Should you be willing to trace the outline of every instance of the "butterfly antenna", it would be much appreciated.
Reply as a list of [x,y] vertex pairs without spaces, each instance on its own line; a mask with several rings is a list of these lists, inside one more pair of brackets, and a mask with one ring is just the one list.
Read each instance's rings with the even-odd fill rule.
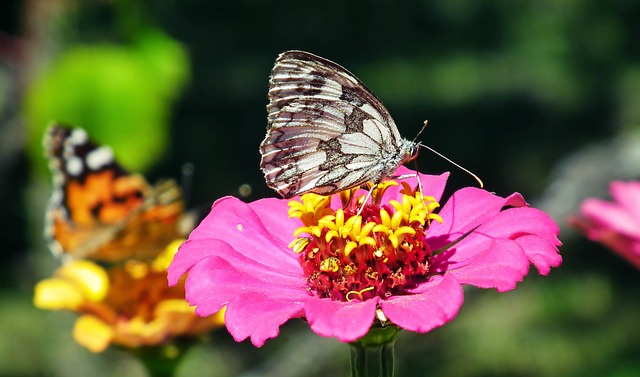
[[415,135],[414,139],[412,140],[415,144],[423,132],[426,128],[428,123],[428,120],[425,120],[423,124],[423,126],[416,136]]
[[[418,143],[419,146],[424,148],[428,150],[437,155],[448,162],[460,169],[472,176],[478,183],[481,189],[482,188],[484,187],[483,181],[475,174],[468,169],[465,168],[432,148],[421,143]],[[426,120],[425,122],[425,127],[426,125]]]

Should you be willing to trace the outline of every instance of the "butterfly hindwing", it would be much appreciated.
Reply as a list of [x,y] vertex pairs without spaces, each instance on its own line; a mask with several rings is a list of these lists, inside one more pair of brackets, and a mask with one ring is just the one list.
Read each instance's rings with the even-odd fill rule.
[[85,131],[79,128],[72,129],[56,124],[49,128],[45,136],[44,147],[53,176],[53,191],[46,214],[45,238],[54,254],[112,262],[130,258],[147,259],[156,256],[169,242],[178,237],[176,224],[183,210],[180,191],[173,181],[166,181],[151,187],[141,175],[129,173],[116,162],[110,147],[93,144]]
[[261,166],[268,184],[286,198],[306,192],[330,194],[363,184],[368,181],[378,182],[392,174],[401,163],[413,155],[414,143],[401,138],[393,120],[378,98],[370,91],[351,73],[337,64],[312,54],[300,51],[288,51],[278,57],[271,74],[269,96],[267,134],[260,148],[262,156]]

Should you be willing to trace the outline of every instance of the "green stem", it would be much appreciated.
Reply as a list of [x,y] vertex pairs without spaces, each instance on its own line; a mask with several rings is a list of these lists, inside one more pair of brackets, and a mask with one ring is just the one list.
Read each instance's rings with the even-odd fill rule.
[[394,373],[394,346],[399,330],[397,326],[388,326],[384,328],[372,328],[366,336],[355,342],[350,343],[351,351],[351,377],[393,377]]
[[185,350],[172,344],[170,345],[151,347],[144,347],[137,350],[134,353],[145,367],[148,373],[149,377],[173,377],[183,355]]

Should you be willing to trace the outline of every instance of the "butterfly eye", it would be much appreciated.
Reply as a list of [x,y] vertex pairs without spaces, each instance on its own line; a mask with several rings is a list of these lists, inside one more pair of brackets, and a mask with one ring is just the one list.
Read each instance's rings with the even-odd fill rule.
[[419,150],[420,144],[413,144],[411,148],[409,149],[407,153],[409,158],[407,159],[412,160],[416,158],[417,158]]

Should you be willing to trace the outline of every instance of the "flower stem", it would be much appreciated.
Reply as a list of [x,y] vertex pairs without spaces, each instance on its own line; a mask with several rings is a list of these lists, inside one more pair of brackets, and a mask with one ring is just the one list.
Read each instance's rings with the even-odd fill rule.
[[178,346],[171,344],[172,345],[143,347],[133,352],[133,353],[145,367],[150,377],[173,377],[177,368],[186,349],[183,349]]
[[393,377],[394,373],[394,346],[399,330],[397,326],[389,326],[382,328],[372,328],[367,335],[357,341],[350,343],[351,351],[351,377]]

